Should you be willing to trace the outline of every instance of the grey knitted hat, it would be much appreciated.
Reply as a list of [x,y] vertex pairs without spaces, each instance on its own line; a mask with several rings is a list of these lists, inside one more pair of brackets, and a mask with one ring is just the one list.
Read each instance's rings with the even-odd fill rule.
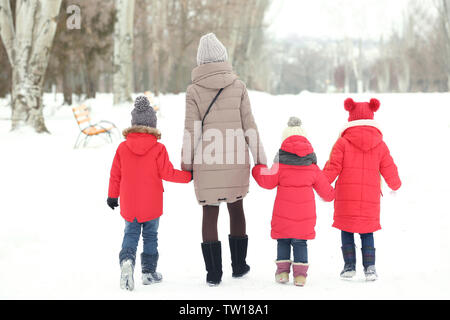
[[208,63],[217,62],[224,62],[228,60],[228,56],[227,51],[225,47],[217,38],[214,33],[210,33],[201,37],[198,49],[197,56],[197,65],[200,65]]
[[131,113],[132,117],[131,122],[132,126],[145,126],[149,127],[156,128],[157,124],[157,120],[156,113],[150,103],[147,97],[143,96],[138,96],[135,101],[134,108]]

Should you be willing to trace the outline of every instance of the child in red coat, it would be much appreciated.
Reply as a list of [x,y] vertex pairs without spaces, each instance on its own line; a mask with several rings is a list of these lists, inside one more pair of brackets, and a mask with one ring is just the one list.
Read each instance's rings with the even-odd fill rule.
[[295,285],[303,286],[306,280],[308,267],[307,246],[307,241],[315,238],[316,211],[314,189],[324,200],[329,202],[334,199],[334,190],[318,166],[315,153],[302,128],[300,119],[293,117],[288,122],[288,128],[284,131],[282,145],[271,169],[263,165],[256,165],[252,172],[254,178],[261,187],[268,189],[278,188],[273,211],[271,237],[277,240],[277,269],[275,277],[278,283],[288,283],[291,264],[291,245],[293,249],[294,260],[293,267],[294,281]]
[[359,233],[361,237],[364,272],[367,280],[377,280],[375,265],[375,253],[373,232],[381,229],[380,222],[380,212],[381,174],[390,188],[396,190],[400,188],[401,184],[397,168],[383,139],[382,133],[374,119],[374,114],[379,108],[380,102],[374,98],[369,102],[357,103],[348,98],[345,102],[345,108],[349,113],[349,123],[342,131],[339,138],[333,148],[329,160],[325,165],[324,172],[331,184],[338,177],[335,187],[336,191],[334,222],[333,226],[341,230],[342,250],[345,264],[344,269],[341,273],[341,278],[348,279],[354,277],[356,273],[356,258],[354,238],[354,233]]
[[162,281],[162,276],[156,270],[159,255],[157,248],[157,232],[159,224],[159,218],[163,213],[163,185],[162,180],[181,183],[188,183],[191,179],[191,173],[174,169],[169,159],[165,146],[157,141],[160,137],[160,133],[156,126],[157,122],[156,113],[145,96],[139,96],[135,102],[135,107],[132,113],[132,126],[124,130],[123,134],[126,140],[119,145],[115,155],[111,170],[107,203],[113,210],[118,206],[118,198],[120,197],[121,214],[125,221],[125,233],[119,258],[121,267],[121,278],[120,285],[122,289],[133,290],[134,286],[133,276],[137,246],[142,229],[143,245],[143,253],[141,254],[142,278],[144,285]]

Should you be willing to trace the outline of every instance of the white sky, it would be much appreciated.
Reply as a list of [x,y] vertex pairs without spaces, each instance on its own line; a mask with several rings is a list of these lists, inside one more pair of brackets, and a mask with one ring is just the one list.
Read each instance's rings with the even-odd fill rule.
[[294,34],[302,36],[337,38],[352,37],[358,37],[378,39],[382,34],[389,35],[394,25],[400,27],[404,8],[406,7],[408,0],[274,0],[268,17],[268,21],[271,25],[269,29],[276,37],[282,37]]

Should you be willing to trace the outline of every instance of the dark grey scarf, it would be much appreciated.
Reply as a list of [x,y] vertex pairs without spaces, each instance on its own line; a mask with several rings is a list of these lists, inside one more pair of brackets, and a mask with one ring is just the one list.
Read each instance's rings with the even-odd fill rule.
[[275,163],[298,166],[308,166],[312,164],[317,164],[317,158],[315,153],[314,152],[303,157],[301,157],[295,154],[291,153],[285,151],[280,149],[276,156],[274,160]]

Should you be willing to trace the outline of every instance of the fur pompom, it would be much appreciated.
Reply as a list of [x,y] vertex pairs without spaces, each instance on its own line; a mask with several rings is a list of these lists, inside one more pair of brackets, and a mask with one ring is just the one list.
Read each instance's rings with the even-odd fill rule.
[[135,101],[134,106],[138,112],[143,112],[147,110],[151,107],[148,98],[145,96],[138,96]]
[[298,117],[290,117],[290,118],[288,122],[288,126],[291,127],[297,127],[301,126],[302,122],[301,121]]
[[378,111],[380,107],[380,101],[376,99],[371,99],[369,103],[370,109],[374,112]]
[[344,105],[346,111],[352,111],[355,107],[355,103],[353,99],[351,98],[349,98],[345,100]]

